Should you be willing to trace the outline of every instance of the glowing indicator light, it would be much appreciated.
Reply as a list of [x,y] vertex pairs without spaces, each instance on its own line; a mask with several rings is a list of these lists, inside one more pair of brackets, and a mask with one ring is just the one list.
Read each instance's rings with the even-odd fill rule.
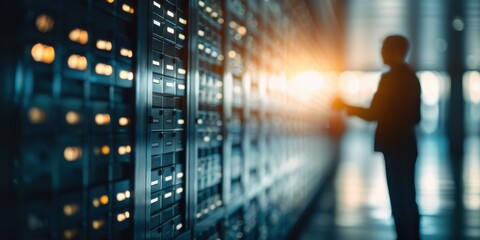
[[81,119],[80,114],[78,112],[72,111],[68,111],[65,116],[65,118],[66,122],[70,125],[75,125],[79,123]]
[[242,26],[240,26],[237,30],[238,33],[243,36],[244,35],[248,32],[247,31],[246,27]]
[[35,22],[37,30],[43,33],[44,33],[48,32],[52,30],[54,26],[54,19],[48,15],[44,14],[39,14],[41,15],[38,15]]
[[121,192],[117,193],[116,197],[117,201],[121,201],[120,202],[125,200],[129,198],[130,198],[130,193],[128,190],[124,192]]
[[78,205],[76,204],[67,204],[65,205],[64,205],[63,209],[64,215],[69,217],[72,216],[76,215],[78,213],[79,209]]
[[67,64],[69,68],[82,71],[86,69],[88,65],[87,58],[84,56],[75,54],[71,54],[73,55],[70,55],[67,61]]
[[93,221],[92,222],[92,228],[96,230],[100,229],[101,228],[105,225],[105,221],[103,220],[95,220]]
[[181,223],[179,224],[177,224],[176,229],[176,230],[180,230],[183,226],[183,224]]
[[109,199],[107,195],[102,195],[99,199],[100,204],[103,205],[107,205],[109,203]]
[[101,63],[97,63],[95,67],[95,72],[100,75],[109,76],[112,74],[113,70],[112,66],[107,64]]
[[120,50],[120,55],[125,57],[132,58],[133,54],[132,50],[126,49],[127,48],[123,48],[121,49]]
[[123,70],[122,69],[119,73],[119,77],[124,80],[133,80],[134,76],[132,72]]
[[45,112],[41,109],[36,107],[33,107],[29,109],[28,113],[28,117],[30,121],[30,123],[35,124],[39,124],[45,122],[45,121],[47,118],[47,116]]
[[110,152],[110,147],[107,145],[105,145],[101,147],[100,150],[101,154],[104,155],[108,155]]
[[127,145],[123,146],[119,146],[118,149],[118,154],[120,155],[124,155],[130,153],[131,153],[131,147],[130,145]]
[[104,40],[98,40],[96,43],[97,50],[98,49],[107,51],[111,51],[112,47],[112,43],[110,41]]
[[73,239],[75,238],[77,234],[77,230],[73,229],[68,229],[66,230],[65,230],[63,234],[65,239]]
[[186,25],[187,24],[187,20],[182,18],[179,18],[179,22],[183,25]]
[[55,57],[55,49],[51,46],[39,43],[37,43],[32,47],[31,51],[31,55],[33,59],[37,62],[41,62],[43,63],[50,64],[54,61]]
[[231,58],[235,58],[237,55],[235,51],[234,50],[230,50],[228,53],[228,56]]
[[98,125],[108,125],[110,122],[110,115],[105,113],[98,113],[100,114],[96,114],[95,119],[95,123]]
[[69,39],[74,42],[76,42],[83,45],[87,44],[89,39],[89,36],[87,31],[79,28],[76,28],[69,32]]
[[130,13],[128,14],[133,14],[134,13],[134,9],[130,6],[126,4],[123,4],[122,6],[122,10],[125,12]]
[[130,216],[130,214],[127,210],[126,212],[117,214],[117,220],[118,222],[122,222],[129,218]]
[[129,123],[129,119],[126,117],[120,117],[118,121],[119,125],[122,126],[127,126]]
[[65,160],[69,161],[70,162],[75,161],[81,158],[82,156],[82,150],[80,147],[76,146],[69,146],[64,149],[64,156]]

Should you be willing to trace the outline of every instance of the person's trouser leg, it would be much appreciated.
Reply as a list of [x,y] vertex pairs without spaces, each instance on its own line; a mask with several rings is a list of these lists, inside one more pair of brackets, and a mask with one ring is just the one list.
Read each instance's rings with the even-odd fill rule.
[[385,163],[387,183],[390,197],[391,207],[398,239],[412,239],[414,240],[419,238],[419,218],[418,207],[416,203],[415,178],[415,162],[416,156],[407,157],[399,155],[389,154],[385,154]]
[[403,160],[405,164],[403,173],[402,177],[403,189],[403,194],[404,198],[401,200],[404,204],[405,218],[405,228],[406,239],[419,239],[419,217],[419,213],[418,206],[416,202],[415,174],[415,158],[404,158]]

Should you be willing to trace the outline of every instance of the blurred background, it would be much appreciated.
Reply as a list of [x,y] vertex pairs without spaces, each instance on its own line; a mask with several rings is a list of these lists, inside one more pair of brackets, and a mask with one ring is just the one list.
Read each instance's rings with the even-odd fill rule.
[[[383,39],[388,35],[399,34],[406,36],[412,45],[407,60],[417,71],[422,90],[421,121],[417,128],[419,143],[419,154],[416,172],[417,200],[420,210],[422,239],[475,239],[479,237],[478,218],[479,207],[478,154],[478,104],[476,100],[479,63],[479,3],[475,1],[373,1],[332,1],[317,3],[316,16],[326,16],[325,12],[332,12],[331,5],[342,8],[341,14],[335,13],[344,31],[338,41],[342,43],[342,52],[337,54],[342,70],[335,75],[336,88],[343,99],[353,105],[368,106],[377,87],[381,73],[387,69],[381,62],[380,51]],[[332,239],[395,239],[384,172],[383,155],[371,151],[374,123],[368,123],[357,118],[345,119],[347,128],[340,144],[339,165],[335,176],[317,204],[316,211],[309,220],[301,239],[313,239],[317,236],[328,236]],[[327,19],[317,18],[328,26]]]
[[408,37],[411,46],[407,60],[416,71],[422,88],[421,121],[416,128],[419,144],[416,174],[417,200],[420,210],[422,239],[480,239],[480,0],[153,0],[145,1],[123,0],[20,0],[2,4],[7,10],[0,17],[4,27],[0,45],[0,132],[1,235],[8,239],[381,239],[396,239],[389,201],[382,154],[373,152],[374,124],[330,109],[332,98],[339,96],[349,104],[368,107],[376,90],[382,73],[389,69],[382,62],[380,51],[384,38],[395,33]]

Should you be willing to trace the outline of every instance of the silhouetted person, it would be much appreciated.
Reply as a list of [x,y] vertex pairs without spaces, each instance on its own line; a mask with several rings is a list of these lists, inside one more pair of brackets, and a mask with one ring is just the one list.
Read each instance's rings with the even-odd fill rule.
[[369,121],[377,121],[378,123],[375,134],[374,150],[383,153],[385,161],[386,175],[392,211],[398,239],[405,240],[419,239],[419,213],[416,201],[415,178],[415,164],[418,153],[414,127],[420,120],[420,98],[421,90],[419,81],[414,72],[405,61],[409,46],[408,40],[401,36],[395,35],[387,37],[384,41],[381,54],[385,64],[390,66],[390,70],[382,75],[379,85],[369,108],[350,106],[339,100],[334,104],[338,108],[346,109],[349,115],[354,115]]

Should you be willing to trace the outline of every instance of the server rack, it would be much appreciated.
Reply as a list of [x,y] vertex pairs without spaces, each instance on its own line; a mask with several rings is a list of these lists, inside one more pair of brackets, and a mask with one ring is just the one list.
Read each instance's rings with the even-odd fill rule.
[[132,223],[133,207],[131,203],[133,178],[133,155],[136,147],[133,136],[133,104],[136,61],[135,48],[135,39],[130,38],[136,27],[136,5],[132,0],[98,2],[82,1],[65,2],[61,1],[22,1],[15,7],[17,34],[10,37],[13,50],[7,56],[10,62],[16,60],[15,73],[11,76],[13,95],[12,108],[19,112],[12,112],[11,117],[18,120],[14,123],[11,141],[6,145],[13,150],[7,157],[11,164],[5,171],[12,172],[11,190],[6,196],[11,197],[10,229],[9,237],[26,239],[39,238],[94,238],[132,236]]
[[[19,28],[4,41],[15,46],[11,49],[5,48],[8,58],[1,67],[5,90],[1,102],[11,114],[10,125],[1,126],[8,134],[4,140],[8,150],[0,152],[6,159],[2,173],[8,187],[8,202],[11,227],[6,231],[11,238],[120,239],[284,239],[303,210],[330,165],[329,143],[322,132],[322,123],[311,118],[322,119],[323,113],[312,113],[313,106],[301,101],[296,93],[289,92],[289,77],[284,71],[295,54],[295,45],[287,33],[294,28],[280,1],[261,2],[250,0],[154,0],[142,1],[118,0],[34,1],[24,0],[12,5],[13,16],[17,17]],[[310,165],[316,158],[323,161]]]

